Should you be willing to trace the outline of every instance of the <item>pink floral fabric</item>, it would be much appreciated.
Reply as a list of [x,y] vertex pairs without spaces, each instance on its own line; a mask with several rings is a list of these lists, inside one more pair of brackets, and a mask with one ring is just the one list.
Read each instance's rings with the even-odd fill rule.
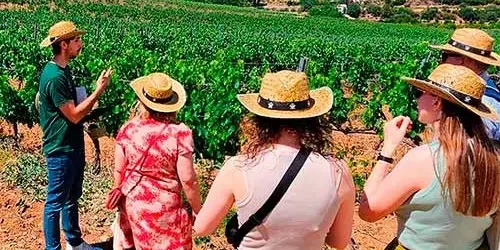
[[115,141],[123,149],[127,162],[125,177],[122,190],[126,197],[120,207],[120,226],[124,234],[124,238],[121,243],[122,247],[129,248],[133,246],[138,250],[159,250],[163,249],[174,250],[192,249],[191,218],[183,206],[181,195],[181,185],[177,173],[176,163],[178,156],[192,154],[193,150],[192,131],[185,124],[168,124],[150,119],[135,118],[122,126]]

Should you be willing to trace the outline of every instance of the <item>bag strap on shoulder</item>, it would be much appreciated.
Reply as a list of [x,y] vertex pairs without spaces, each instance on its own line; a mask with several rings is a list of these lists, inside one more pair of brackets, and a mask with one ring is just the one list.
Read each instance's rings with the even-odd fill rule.
[[275,207],[279,202],[284,195],[295,178],[304,164],[311,152],[311,151],[301,148],[279,183],[270,196],[258,211],[249,217],[249,218],[238,230],[235,234],[232,245],[236,248],[238,247],[245,236],[247,234],[254,228],[262,223],[263,221]]

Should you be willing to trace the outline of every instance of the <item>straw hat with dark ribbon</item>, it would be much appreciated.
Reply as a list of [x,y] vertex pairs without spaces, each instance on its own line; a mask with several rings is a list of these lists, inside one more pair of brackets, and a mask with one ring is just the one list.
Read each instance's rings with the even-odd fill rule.
[[467,67],[463,66],[447,64],[441,64],[430,74],[427,80],[422,80],[405,77],[403,79],[417,88],[442,98],[467,109],[476,114],[482,117],[497,121],[499,120],[498,114],[481,100],[485,90],[486,84],[484,80]]
[[62,21],[55,24],[49,29],[48,36],[41,42],[40,46],[43,47],[47,47],[58,41],[59,41],[75,37],[82,35],[86,33],[86,31],[82,30],[78,30],[73,22],[67,21]]
[[164,73],[152,73],[146,76],[138,78],[132,81],[131,85],[140,101],[147,107],[155,111],[164,113],[175,112],[181,109],[186,102],[186,92],[181,84]]
[[485,32],[481,30],[477,29],[468,28],[456,29],[451,38],[446,45],[431,45],[432,48],[434,48],[451,52],[465,56],[489,65],[500,66],[500,56],[492,51],[494,46],[494,39]]
[[267,73],[263,78],[259,93],[241,94],[237,96],[238,100],[251,112],[260,116],[273,118],[290,119],[308,118],[319,116],[326,113],[331,109],[333,102],[333,95],[331,89],[327,87],[324,87],[310,91],[307,77],[305,73],[285,70],[274,73]]

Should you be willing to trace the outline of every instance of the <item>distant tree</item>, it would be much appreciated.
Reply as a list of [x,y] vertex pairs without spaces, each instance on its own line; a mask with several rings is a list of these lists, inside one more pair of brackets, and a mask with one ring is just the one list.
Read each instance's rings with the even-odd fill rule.
[[338,11],[337,7],[333,4],[327,3],[328,4],[317,5],[313,6],[309,11],[309,15],[314,16],[318,16],[337,17],[342,17],[342,14]]
[[394,10],[391,6],[387,5],[384,5],[381,11],[381,17],[385,19],[385,18],[389,18],[393,16],[394,14]]
[[479,20],[479,17],[476,11],[471,7],[464,7],[459,10],[459,16],[466,21],[471,22],[471,21],[475,21]]
[[382,12],[382,7],[378,6],[379,5],[370,4],[366,9],[367,13],[368,13],[372,15],[377,17],[381,16]]
[[474,6],[481,5],[485,5],[494,1],[489,0],[463,0],[466,5],[470,5]]
[[481,22],[495,22],[499,20],[500,18],[500,8],[493,6],[489,6],[484,9],[485,10],[480,11],[478,15]]
[[300,4],[305,11],[308,11],[309,10],[314,6],[318,4],[317,0],[300,0]]
[[439,12],[437,8],[433,7],[427,9],[421,13],[421,19],[424,20],[430,21],[432,20],[436,20],[438,17]]
[[359,4],[355,3],[350,5],[347,8],[347,14],[352,17],[357,18],[360,16],[361,12],[361,8]]
[[392,3],[393,6],[397,6],[404,5],[406,2],[406,0],[393,0]]
[[458,5],[462,3],[464,1],[462,0],[441,0],[439,1],[441,4],[454,5]]

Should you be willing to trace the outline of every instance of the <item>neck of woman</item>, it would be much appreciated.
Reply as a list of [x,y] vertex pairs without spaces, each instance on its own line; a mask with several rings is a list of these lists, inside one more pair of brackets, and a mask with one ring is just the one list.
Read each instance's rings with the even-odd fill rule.
[[283,129],[278,140],[272,145],[277,148],[283,147],[300,149],[299,148],[301,147],[300,139],[299,135],[295,132],[287,129]]

